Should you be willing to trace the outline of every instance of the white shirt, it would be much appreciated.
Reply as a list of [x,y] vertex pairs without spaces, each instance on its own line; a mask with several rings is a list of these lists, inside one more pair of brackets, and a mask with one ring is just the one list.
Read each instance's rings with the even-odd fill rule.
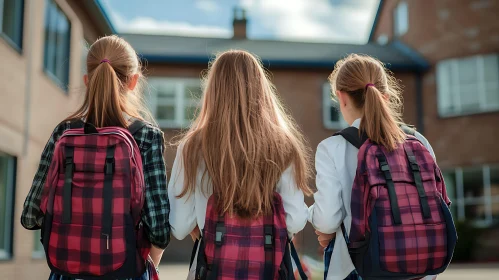
[[[204,168],[202,165],[198,168],[196,186],[194,194],[188,195],[188,194],[181,198],[176,198],[182,191],[184,183],[184,167],[182,161],[182,146],[179,146],[174,163],[170,181],[168,187],[168,195],[170,203],[170,213],[169,220],[173,236],[179,240],[183,239],[198,225],[201,230],[204,228],[207,203],[208,198],[212,191],[211,183],[209,179],[205,179],[208,185],[208,197],[203,194],[201,184]],[[304,228],[307,222],[308,213],[308,209],[304,201],[304,196],[302,191],[298,188],[293,176],[293,168],[291,166],[283,172],[275,190],[281,195],[286,216],[286,223],[288,232],[291,236]]]
[[[349,256],[348,249],[341,230],[341,223],[343,222],[349,234],[352,221],[350,205],[352,187],[357,167],[357,159],[358,149],[349,143],[341,136],[332,136],[322,141],[318,146],[315,159],[316,165],[316,183],[317,191],[314,195],[315,203],[309,209],[309,220],[318,231],[325,233],[336,233],[336,238],[328,272],[327,280],[344,280],[355,268]],[[416,138],[421,141],[434,157],[434,153],[428,141],[420,134],[416,132]],[[359,118],[352,123],[352,126],[359,128],[360,122]]]

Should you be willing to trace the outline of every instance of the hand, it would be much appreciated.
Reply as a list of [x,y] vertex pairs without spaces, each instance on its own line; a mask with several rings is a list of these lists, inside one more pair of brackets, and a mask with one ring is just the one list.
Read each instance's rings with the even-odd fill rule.
[[318,236],[318,239],[320,246],[324,248],[327,247],[330,242],[333,238],[335,238],[336,233],[328,234],[323,233],[316,230],[315,232]]
[[196,226],[192,231],[190,234],[191,237],[193,241],[195,241],[200,238],[201,234],[200,235],[200,230],[198,226]]

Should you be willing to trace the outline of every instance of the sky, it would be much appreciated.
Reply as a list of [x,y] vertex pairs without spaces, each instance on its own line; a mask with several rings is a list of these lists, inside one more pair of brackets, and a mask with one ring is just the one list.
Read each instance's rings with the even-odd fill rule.
[[136,33],[207,37],[232,37],[232,31],[233,7],[240,7],[246,10],[248,21],[248,37],[252,39],[266,39],[300,41],[310,41],[366,44],[380,0],[139,0],[99,0],[106,10],[113,24],[120,33]]

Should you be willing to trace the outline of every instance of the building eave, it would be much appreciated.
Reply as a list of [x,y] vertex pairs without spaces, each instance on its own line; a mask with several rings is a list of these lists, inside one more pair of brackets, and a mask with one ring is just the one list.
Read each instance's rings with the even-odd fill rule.
[[379,21],[384,4],[384,0],[379,0],[379,4],[378,7],[373,23],[368,40],[368,42],[372,42],[374,40],[374,36],[377,25]]
[[[295,60],[287,60],[265,59],[264,57],[260,59],[266,68],[283,68],[306,69],[325,69],[332,70],[337,61],[333,59],[317,61]],[[194,65],[207,65],[213,57],[205,56],[200,56],[192,55],[194,56],[178,55],[160,55],[140,54],[141,59],[149,65],[154,64],[171,64]],[[386,66],[389,70],[395,71],[420,72],[425,70],[424,65],[416,64],[395,64],[387,63]]]

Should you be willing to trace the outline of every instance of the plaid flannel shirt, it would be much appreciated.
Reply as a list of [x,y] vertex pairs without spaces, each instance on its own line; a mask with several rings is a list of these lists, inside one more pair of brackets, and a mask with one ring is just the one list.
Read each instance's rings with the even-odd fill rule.
[[[167,180],[166,169],[163,156],[164,150],[164,140],[162,131],[156,127],[148,124],[133,135],[140,150],[143,162],[144,178],[146,187],[144,208],[142,214],[142,220],[145,226],[149,241],[155,246],[164,249],[169,244],[170,238],[169,213],[170,208],[167,193]],[[30,190],[25,201],[21,218],[21,223],[25,228],[34,230],[40,228],[43,222],[43,214],[40,209],[41,197],[43,188],[49,169],[56,142],[66,129],[70,128],[70,122],[63,122],[55,128],[43,151],[38,169],[36,173]]]

